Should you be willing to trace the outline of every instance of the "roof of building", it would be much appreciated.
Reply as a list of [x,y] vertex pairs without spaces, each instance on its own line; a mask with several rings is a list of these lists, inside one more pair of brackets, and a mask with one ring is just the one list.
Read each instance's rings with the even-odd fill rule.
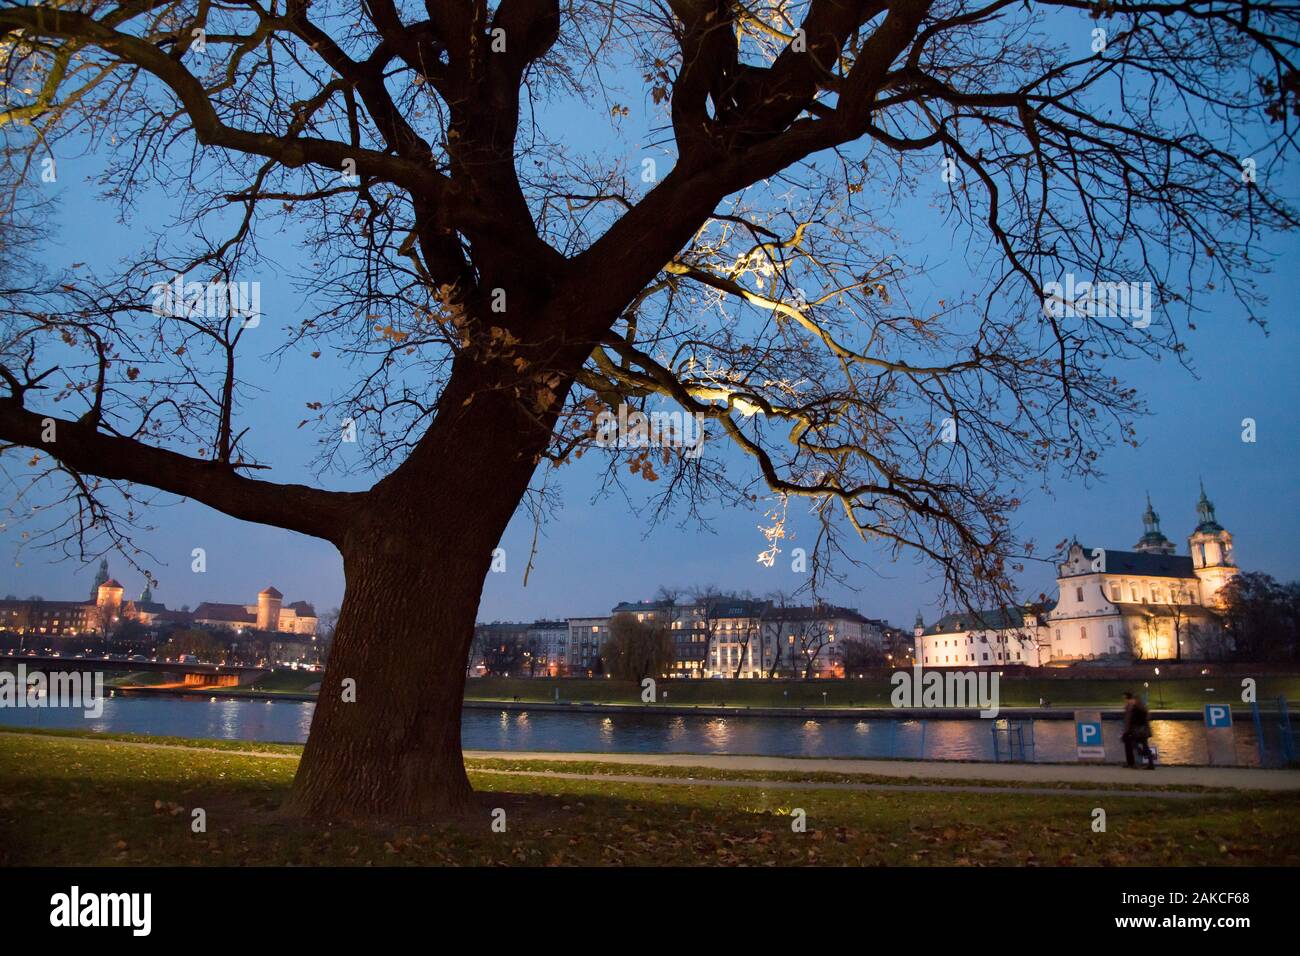
[[20,606],[26,607],[31,606],[54,607],[68,609],[83,609],[95,606],[95,601],[89,601],[37,600],[19,599],[21,600],[0,600],[0,607],[16,608]]
[[656,600],[652,601],[621,602],[612,609],[612,613],[625,613],[650,612],[665,609],[676,606],[677,602],[666,600]]
[[[963,632],[973,630],[999,630],[1022,627],[1027,609],[1019,607],[1000,608],[973,612],[956,612],[945,615],[933,624],[924,627],[923,634],[945,634]],[[1054,606],[1054,602],[1050,605],[1043,605],[1042,612],[1028,608],[1029,613],[1042,613]]]
[[203,602],[198,605],[191,614],[192,619],[242,623],[255,623],[257,619],[255,614],[251,613],[242,605],[207,602]]
[[298,616],[316,617],[317,615],[313,605],[305,601],[300,600],[287,605],[287,608],[296,612]]
[[765,610],[763,616],[768,619],[790,621],[815,620],[846,620],[862,623],[875,623],[856,610],[832,605],[822,605],[785,607],[773,605]]
[[123,586],[119,582],[112,578],[110,578],[100,585],[100,587],[123,589]]
[[269,585],[268,587],[259,592],[259,596],[263,596],[263,595],[274,598],[282,598],[283,594],[274,587]]
[[[1106,574],[1127,574],[1166,577],[1191,578],[1195,576],[1191,556],[1127,551],[1111,549],[1090,549],[1084,546],[1085,555],[1097,555],[1099,550],[1104,557],[1101,567]],[[1090,569],[1087,573],[1093,573]]]

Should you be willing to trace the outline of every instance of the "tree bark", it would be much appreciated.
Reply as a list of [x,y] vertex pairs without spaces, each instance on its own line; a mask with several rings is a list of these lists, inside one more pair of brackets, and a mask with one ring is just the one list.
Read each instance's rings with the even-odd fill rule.
[[485,388],[480,372],[453,371],[437,419],[404,464],[375,487],[340,539],[347,587],[309,735],[286,811],[313,818],[417,819],[464,811],[473,801],[463,763],[460,736],[466,669],[484,579],[491,565],[492,554],[526,489],[550,430],[524,411],[510,389]]

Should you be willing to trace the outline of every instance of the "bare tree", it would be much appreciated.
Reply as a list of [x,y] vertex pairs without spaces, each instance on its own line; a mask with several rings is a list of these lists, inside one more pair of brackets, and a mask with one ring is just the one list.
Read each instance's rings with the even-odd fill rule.
[[485,671],[487,676],[508,676],[511,672],[518,674],[528,661],[528,649],[526,640],[514,635],[486,635],[482,645],[482,657]]
[[804,680],[811,680],[818,660],[823,650],[828,644],[830,640],[829,630],[825,621],[811,617],[792,623],[791,631],[796,638],[796,650],[795,661],[800,669]]
[[608,673],[618,679],[640,682],[646,678],[663,676],[671,668],[673,657],[673,645],[670,629],[660,620],[640,622],[634,615],[625,613],[612,616],[610,623],[610,636],[603,646],[601,652]]
[[[809,502],[820,522],[817,554],[843,555],[855,535],[928,556],[959,595],[1003,594],[1023,552],[1008,523],[1023,477],[1049,468],[1091,475],[1102,445],[1131,437],[1138,396],[1113,375],[1112,357],[1184,351],[1180,335],[1210,282],[1258,314],[1251,272],[1267,264],[1260,236],[1296,222],[1280,192],[1297,104],[1295,4],[1209,0],[810,0],[756,5],[706,0],[635,6],[599,0],[363,1],[66,0],[33,4],[0,0],[6,183],[15,197],[35,195],[42,163],[62,148],[93,147],[108,198],[128,207],[147,188],[171,193],[177,213],[119,276],[73,266],[4,287],[7,317],[0,332],[0,436],[8,472],[54,496],[32,538],[83,554],[128,535],[146,488],[194,499],[233,516],[324,538],[341,550],[347,582],[334,648],[292,794],[292,809],[319,816],[410,816],[466,806],[471,793],[459,750],[463,666],[491,553],[544,463],[548,469],[590,448],[599,412],[670,401],[745,454],[772,496]],[[225,291],[263,262],[258,237],[284,226],[302,237],[305,317],[282,347],[332,351],[360,369],[356,389],[315,408],[324,469],[338,464],[339,426],[357,428],[378,480],[363,492],[267,481],[240,419],[251,333],[242,309],[158,307],[154,284],[189,275]],[[645,131],[661,156],[574,156],[547,98],[601,103],[640,79],[661,126]],[[956,300],[912,306],[904,239],[910,202],[938,201],[980,265]],[[691,508],[712,493],[756,495],[729,482],[716,457],[669,447],[611,451],[611,477],[625,467]],[[1157,322],[1064,300],[1050,283],[1072,276],[1151,282]],[[439,562],[426,547],[431,530],[461,558]],[[344,677],[359,681],[356,702],[341,703]],[[31,204],[0,204],[10,222]]]
[[704,642],[702,665],[706,669],[710,667],[711,655],[717,644],[717,638],[721,625],[721,607],[723,602],[729,599],[713,584],[693,587],[690,592],[691,600],[698,610],[698,621]]

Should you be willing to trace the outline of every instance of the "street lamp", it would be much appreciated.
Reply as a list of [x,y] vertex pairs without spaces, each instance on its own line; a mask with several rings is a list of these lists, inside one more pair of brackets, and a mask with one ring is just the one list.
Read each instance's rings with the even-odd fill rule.
[[1159,680],[1160,671],[1159,667],[1154,667],[1154,673],[1156,678],[1157,692],[1160,703],[1160,707],[1163,709],[1165,705],[1164,704],[1161,684]]

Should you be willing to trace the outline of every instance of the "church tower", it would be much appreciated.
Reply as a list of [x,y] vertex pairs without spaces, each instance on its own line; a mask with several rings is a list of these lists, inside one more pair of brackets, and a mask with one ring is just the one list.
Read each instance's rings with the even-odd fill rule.
[[1233,559],[1231,534],[1217,522],[1213,503],[1208,499],[1202,481],[1200,498],[1197,507],[1199,523],[1188,539],[1195,573],[1201,583],[1202,604],[1212,605],[1219,603],[1216,596],[1220,589],[1239,572]]
[[1159,516],[1154,510],[1148,492],[1147,499],[1147,508],[1143,515],[1144,533],[1142,537],[1134,547],[1135,552],[1169,555],[1175,553],[1175,545],[1160,531]]
[[110,580],[107,559],[102,559],[91,589],[90,599],[93,601],[98,601],[100,587]]

